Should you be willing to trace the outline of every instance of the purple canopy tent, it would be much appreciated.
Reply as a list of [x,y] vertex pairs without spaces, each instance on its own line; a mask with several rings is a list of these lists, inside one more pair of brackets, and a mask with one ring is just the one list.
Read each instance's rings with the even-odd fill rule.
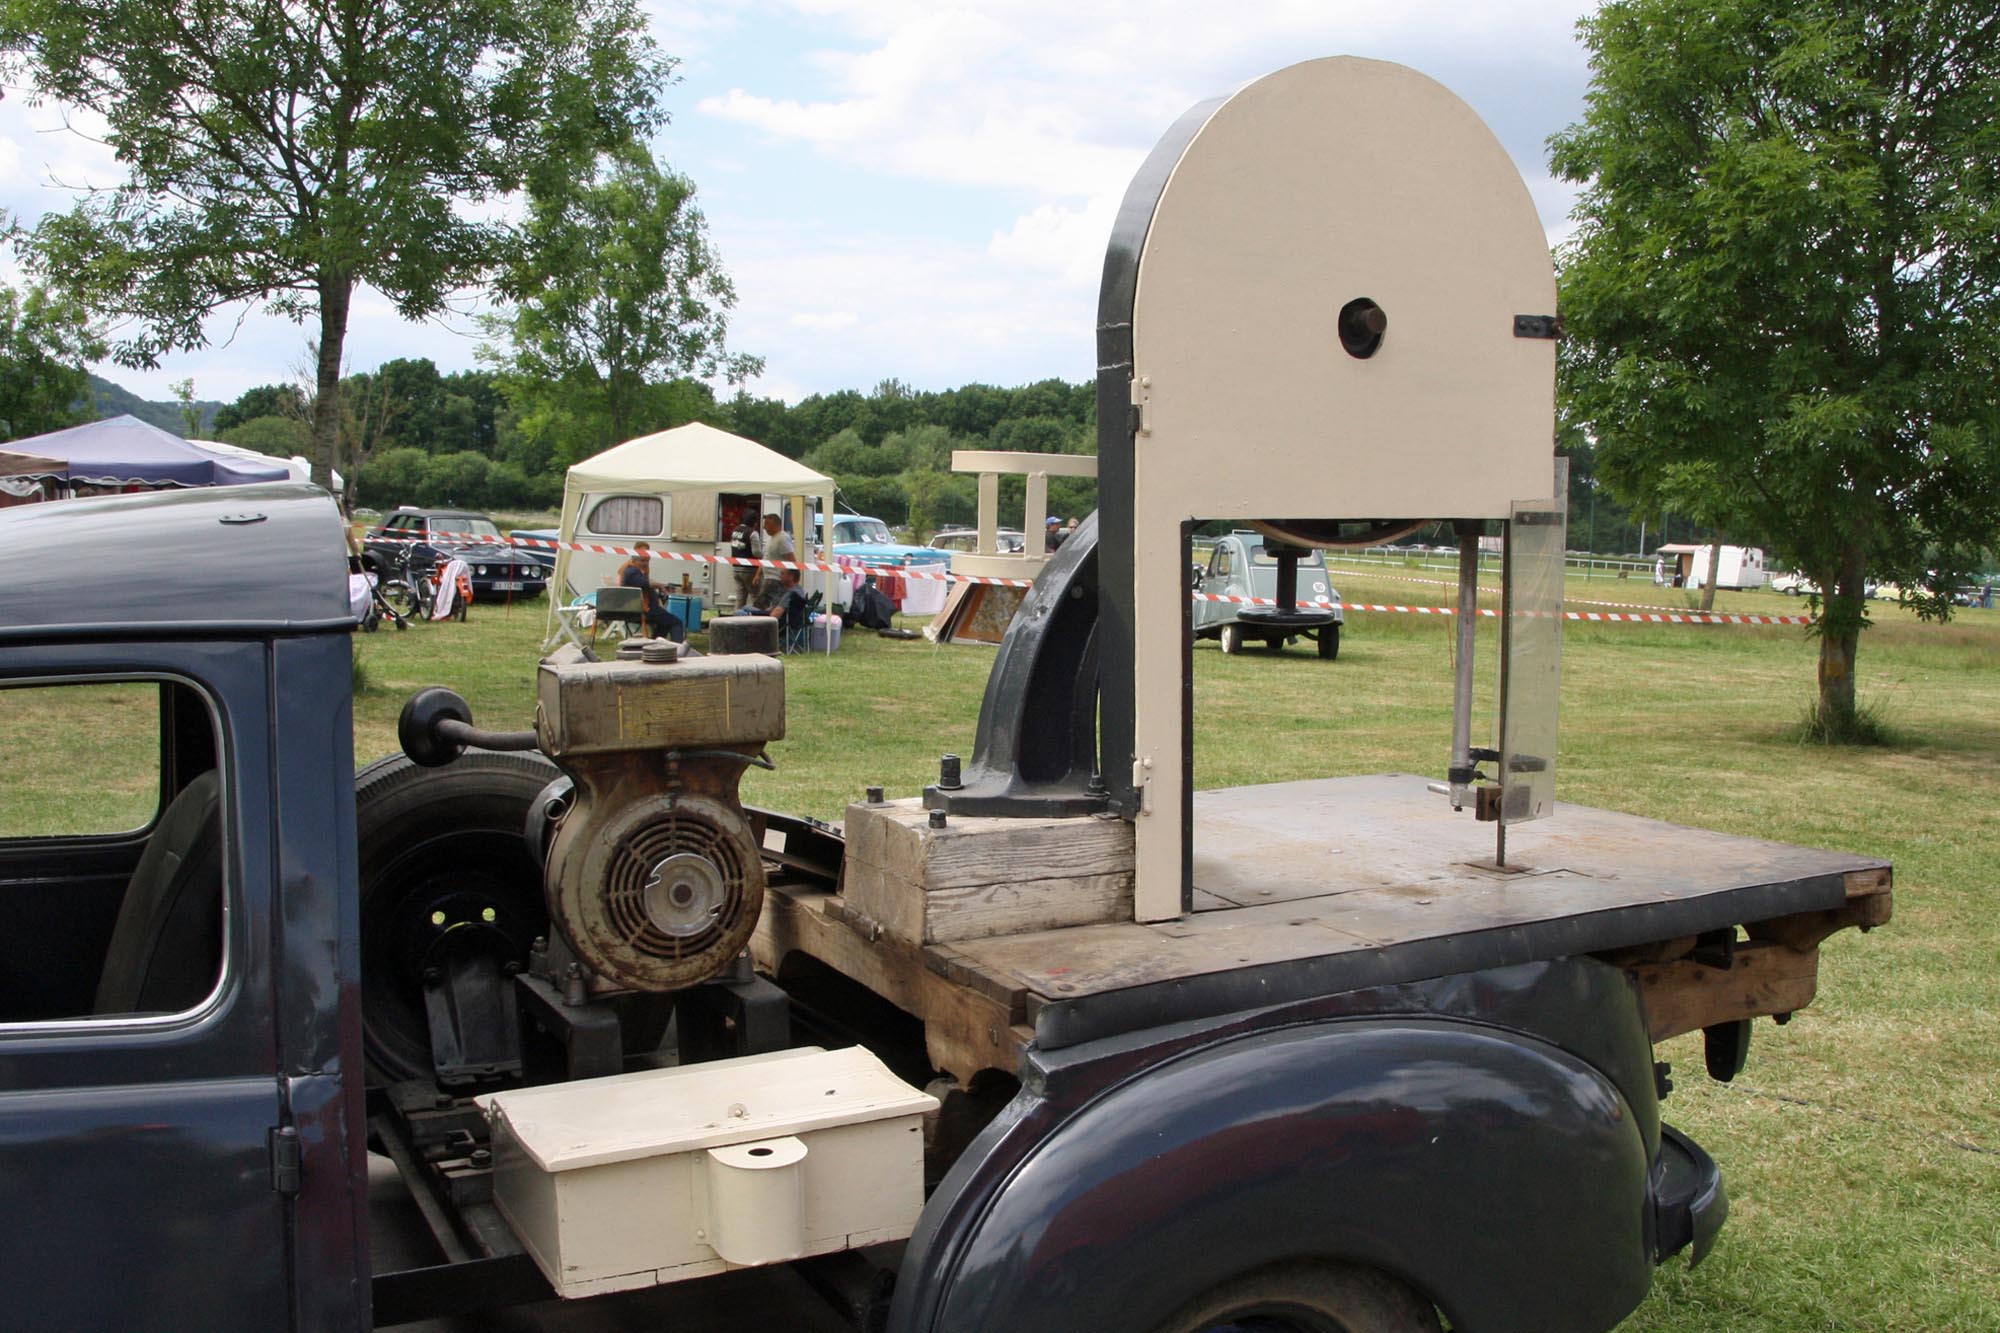
[[265,463],[221,456],[196,447],[170,433],[127,414],[108,419],[7,443],[7,450],[52,459],[66,467],[68,483],[102,486],[210,486],[290,480],[290,472],[280,459]]

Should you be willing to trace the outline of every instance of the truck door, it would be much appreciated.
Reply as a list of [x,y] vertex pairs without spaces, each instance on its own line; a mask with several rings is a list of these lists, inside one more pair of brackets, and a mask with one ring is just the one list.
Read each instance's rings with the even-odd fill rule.
[[282,1328],[289,1325],[285,1144],[270,997],[268,716],[262,646],[207,643],[149,652],[142,646],[105,643],[11,650],[0,661],[0,1169],[0,1213],[13,1223],[0,1262],[10,1326],[26,1328]]

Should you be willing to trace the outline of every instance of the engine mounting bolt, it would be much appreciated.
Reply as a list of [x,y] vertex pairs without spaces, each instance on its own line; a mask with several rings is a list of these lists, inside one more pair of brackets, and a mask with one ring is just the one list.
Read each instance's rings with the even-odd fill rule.
[[947,753],[941,757],[939,787],[943,790],[956,790],[962,787],[961,774],[961,759],[959,755]]
[[931,810],[928,817],[928,824],[931,829],[944,829],[947,825],[947,813],[943,810]]
[[880,786],[868,786],[865,792],[865,799],[868,804],[882,804],[884,800],[884,788]]

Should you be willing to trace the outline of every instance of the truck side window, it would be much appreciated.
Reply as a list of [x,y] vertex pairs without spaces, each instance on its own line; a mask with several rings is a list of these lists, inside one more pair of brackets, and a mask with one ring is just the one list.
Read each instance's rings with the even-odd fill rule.
[[0,839],[92,837],[135,833],[151,828],[160,807],[159,735],[160,699],[158,686],[148,681],[50,686],[30,686],[0,690],[0,770],[8,798],[0,804]]
[[210,709],[194,687],[176,682],[95,680],[0,687],[0,1024],[62,1022],[177,1014],[198,1008],[218,988],[224,958],[223,802]]

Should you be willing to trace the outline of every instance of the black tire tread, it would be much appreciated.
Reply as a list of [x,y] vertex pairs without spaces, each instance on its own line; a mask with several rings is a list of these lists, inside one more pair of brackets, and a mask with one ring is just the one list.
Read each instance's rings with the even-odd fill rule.
[[1440,1318],[1432,1304],[1400,1279],[1376,1269],[1345,1263],[1329,1261],[1288,1263],[1265,1268],[1219,1284],[1191,1300],[1163,1325],[1158,1333],[1197,1333],[1237,1314],[1247,1314],[1267,1306],[1293,1307],[1347,1333],[1441,1333]]

